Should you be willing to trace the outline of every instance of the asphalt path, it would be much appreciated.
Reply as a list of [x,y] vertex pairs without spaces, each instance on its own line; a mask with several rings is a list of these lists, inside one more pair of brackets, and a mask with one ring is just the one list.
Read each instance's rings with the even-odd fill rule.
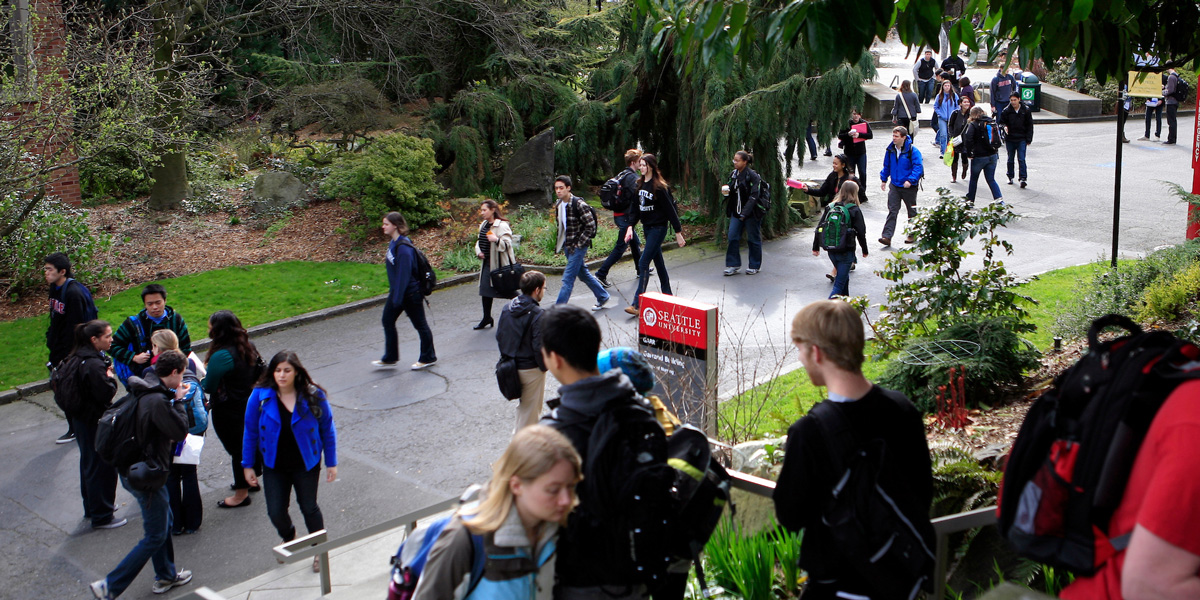
[[[475,286],[466,285],[434,293],[429,314],[440,362],[427,371],[379,370],[368,364],[381,354],[380,310],[372,309],[268,335],[254,340],[266,356],[284,348],[297,351],[316,380],[329,390],[339,437],[339,481],[321,486],[320,501],[328,530],[342,535],[457,494],[468,484],[483,481],[511,434],[516,407],[499,396],[491,370],[497,358],[493,331],[471,331],[480,316]],[[0,598],[90,598],[85,585],[112,569],[141,536],[141,516],[129,493],[118,491],[119,513],[131,524],[113,531],[92,531],[81,517],[77,472],[78,452],[74,445],[57,446],[52,442],[66,427],[48,394],[0,407],[0,546]],[[720,394],[727,397],[795,363],[786,338],[788,320],[803,304],[828,296],[828,258],[811,256],[812,228],[799,228],[789,236],[766,244],[763,272],[755,276],[722,277],[724,251],[704,243],[668,253],[667,260],[675,295],[718,304],[721,313]],[[1029,189],[1001,184],[1005,199],[1022,218],[1004,232],[1017,251],[1004,262],[1017,274],[1030,275],[1107,256],[1111,243],[1115,124],[1107,123],[1040,126],[1029,152]],[[246,509],[222,510],[215,507],[231,480],[229,459],[210,432],[199,469],[206,516],[200,533],[174,539],[177,564],[196,573],[194,583],[170,594],[177,597],[198,584],[220,590],[275,567],[270,548],[278,542],[259,494]],[[1187,209],[1166,192],[1163,180],[1190,186],[1189,147],[1137,142],[1124,146],[1120,252],[1131,256],[1183,240]],[[884,301],[885,282],[873,274],[893,250],[875,244],[886,213],[885,197],[872,180],[864,213],[869,227],[870,253],[851,278],[851,293]],[[635,321],[621,310],[635,289],[631,263],[623,263],[611,274],[616,286],[610,308],[597,313],[608,345],[632,345]],[[949,169],[938,163],[928,130],[921,132],[917,145],[927,159],[928,174],[919,205],[940,185],[965,193],[965,183],[949,184]],[[404,317],[399,322],[402,364],[415,360],[418,340]],[[124,597],[151,598],[152,569],[146,568]],[[828,157],[794,169],[793,176],[823,178],[830,168]],[[887,133],[879,130],[870,145],[869,170],[877,174]],[[577,285],[573,303],[585,307],[594,303],[585,286]],[[1180,141],[1192,139],[1192,119],[1181,127]],[[547,298],[555,298],[560,281],[552,275]],[[1140,136],[1140,120],[1127,126],[1129,138]],[[202,315],[184,315],[194,323],[203,323]],[[978,202],[991,196],[981,188]]]

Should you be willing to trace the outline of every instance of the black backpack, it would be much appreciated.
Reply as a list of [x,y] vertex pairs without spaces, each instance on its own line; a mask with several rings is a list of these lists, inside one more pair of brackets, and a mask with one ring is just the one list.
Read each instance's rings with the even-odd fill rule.
[[1190,87],[1187,81],[1180,77],[1181,78],[1177,78],[1176,90],[1173,96],[1180,104],[1188,101],[1190,93]]
[[668,440],[668,465],[676,470],[673,491],[675,504],[674,518],[669,521],[670,530],[669,538],[673,544],[670,552],[675,561],[694,563],[702,590],[707,590],[700,559],[700,554],[717,526],[728,504],[733,515],[734,507],[731,501],[731,476],[712,454],[707,436],[695,426],[684,424],[677,427]]
[[[1125,548],[1129,532],[1107,532],[1110,520],[1121,501],[1138,451],[1155,415],[1171,392],[1183,382],[1200,378],[1200,348],[1165,331],[1143,332],[1137,324],[1124,316],[1111,314],[1094,321],[1088,333],[1089,350],[1078,362],[1055,378],[1052,388],[1040,396],[1029,410],[1009,455],[1000,496],[999,530],[1022,556],[1088,577],[1116,552]],[[1097,335],[1109,325],[1125,329],[1129,335],[1101,343]]]
[[79,391],[79,377],[86,359],[79,358],[75,353],[71,353],[56,366],[50,378],[50,382],[55,402],[68,418],[82,418],[86,417]]
[[631,169],[627,168],[612,178],[608,179],[601,187],[599,191],[599,195],[601,204],[605,209],[617,212],[623,212],[628,209],[630,203],[630,199],[624,197],[625,188],[622,184],[623,179],[629,174],[633,172]]
[[827,528],[842,564],[857,575],[859,581],[873,587],[872,598],[876,593],[882,598],[916,598],[922,590],[934,591],[932,576],[935,563],[933,530],[927,513],[910,506],[901,498],[893,498],[876,482],[887,447],[882,439],[858,441],[836,402],[824,401],[809,411],[819,425],[825,438],[832,446],[833,473],[840,474],[822,515],[822,522]]
[[998,149],[1004,144],[1004,129],[994,120],[990,119],[982,122],[984,125],[984,132],[991,148]]
[[818,232],[821,237],[821,245],[827,252],[844,252],[853,250],[855,230],[854,229],[849,206],[841,203],[835,203],[827,207],[825,217],[818,227]]
[[425,254],[413,245],[410,240],[405,240],[400,243],[407,246],[414,250],[416,258],[415,273],[420,291],[423,296],[427,297],[431,295],[435,288],[437,280],[436,274]]
[[99,457],[111,466],[123,472],[135,463],[144,460],[145,454],[137,435],[137,411],[140,400],[138,394],[130,393],[115,402],[103,413],[98,422],[95,437],[95,449]]
[[772,204],[770,184],[763,179],[760,179],[760,195],[758,201],[758,203],[764,212],[769,212]]

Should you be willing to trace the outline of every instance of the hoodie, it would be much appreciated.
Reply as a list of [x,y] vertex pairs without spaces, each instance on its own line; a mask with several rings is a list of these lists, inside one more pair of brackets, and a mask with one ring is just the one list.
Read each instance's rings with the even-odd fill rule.
[[130,391],[138,397],[136,434],[147,457],[156,460],[159,465],[171,466],[174,443],[185,439],[189,428],[185,405],[174,401],[175,394],[173,390],[167,388],[155,373],[149,373],[143,377],[131,376],[128,381]]
[[539,369],[546,372],[544,361],[541,353],[542,341],[541,319],[543,312],[538,302],[530,296],[522,293],[503,307],[496,328],[496,337],[499,350],[502,356],[515,358],[517,369]]
[[86,286],[69,277],[63,286],[49,286],[49,294],[50,324],[46,333],[46,345],[50,351],[49,362],[53,365],[57,365],[70,353],[74,345],[74,326],[96,318],[97,312],[92,296]]

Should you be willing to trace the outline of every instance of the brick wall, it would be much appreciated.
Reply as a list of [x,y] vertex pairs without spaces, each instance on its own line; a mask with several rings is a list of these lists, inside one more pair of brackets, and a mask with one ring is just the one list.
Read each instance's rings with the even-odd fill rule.
[[[41,65],[48,58],[61,56],[66,48],[66,28],[63,16],[61,0],[30,0],[31,23],[33,27],[31,34],[33,60]],[[56,176],[49,185],[48,195],[56,196],[63,201],[76,205],[81,204],[81,194],[78,170],[74,165],[56,172]],[[69,161],[74,157],[70,150],[71,134],[68,128],[47,133],[41,141],[31,144],[30,151],[36,153],[61,151],[64,145],[68,150],[60,155],[60,160]],[[59,74],[65,79],[69,74],[65,65],[59,67]],[[71,107],[64,105],[63,110],[69,112]]]

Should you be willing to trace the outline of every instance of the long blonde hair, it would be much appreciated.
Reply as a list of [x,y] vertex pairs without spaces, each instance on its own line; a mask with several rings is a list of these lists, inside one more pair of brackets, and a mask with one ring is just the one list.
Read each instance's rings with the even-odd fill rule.
[[[493,473],[483,492],[483,496],[477,505],[460,511],[461,515],[469,517],[465,524],[472,533],[480,535],[496,531],[505,522],[515,503],[509,480],[514,476],[524,481],[529,482],[548,472],[561,460],[566,460],[573,468],[576,482],[582,479],[581,458],[571,442],[563,434],[552,428],[544,425],[531,425],[518,431],[498,461],[493,464]],[[579,503],[576,496],[572,503],[572,509]]]
[[859,185],[855,181],[847,180],[841,186],[837,195],[834,200],[835,202],[850,203],[855,205],[859,205],[858,193],[859,191]]

